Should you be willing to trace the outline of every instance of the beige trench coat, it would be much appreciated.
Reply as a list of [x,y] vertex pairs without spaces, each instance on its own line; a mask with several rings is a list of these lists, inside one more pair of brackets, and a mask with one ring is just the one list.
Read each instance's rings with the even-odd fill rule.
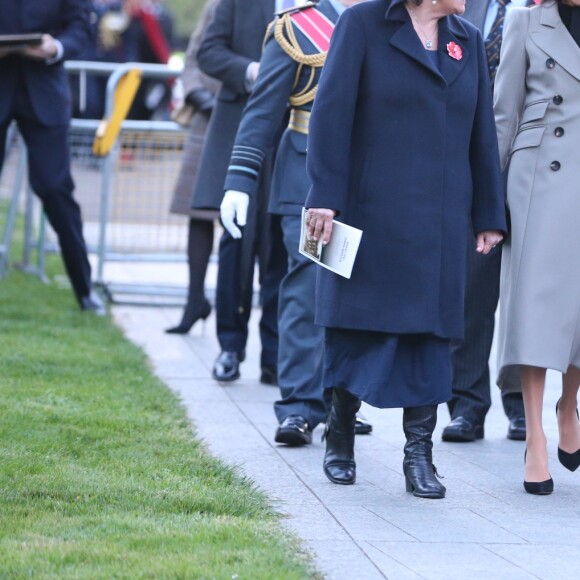
[[501,280],[498,366],[500,373],[497,384],[509,390],[510,385],[502,385],[502,378],[510,365],[530,365],[565,372],[570,364],[580,367],[580,49],[561,21],[555,0],[530,9],[512,9],[506,20],[500,65],[496,79],[494,105],[502,166],[509,166],[507,184],[507,201],[511,216],[511,232],[503,248]]

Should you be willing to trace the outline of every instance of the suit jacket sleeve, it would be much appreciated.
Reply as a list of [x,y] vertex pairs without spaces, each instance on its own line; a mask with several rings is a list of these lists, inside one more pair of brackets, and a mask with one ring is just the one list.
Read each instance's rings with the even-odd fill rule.
[[364,57],[366,44],[363,25],[355,10],[349,9],[341,15],[333,34],[326,62],[323,68],[310,122],[310,130],[308,140],[307,169],[312,182],[312,187],[306,201],[306,207],[334,209],[338,214],[345,211],[348,201],[349,162],[352,132],[358,95],[359,80]]
[[62,31],[54,36],[60,41],[63,47],[63,60],[78,58],[86,48],[87,44],[90,40],[89,15],[89,4],[88,0],[64,0],[62,11]]
[[[208,27],[200,45],[197,55],[199,66],[203,72],[221,81],[223,85],[240,94],[247,94],[245,83],[247,69],[252,60],[233,51],[232,46],[236,18],[241,18],[241,14],[236,13],[236,0],[220,0],[213,19]],[[254,32],[249,30],[248,34]]]
[[284,52],[278,43],[272,38],[266,45],[260,64],[260,71],[257,81],[246,106],[237,134],[225,183],[225,188],[244,192],[252,195],[256,192],[261,165],[269,149],[274,146],[287,110],[288,101],[292,91],[298,64]]
[[529,18],[529,9],[513,9],[507,16],[505,26],[499,67],[496,75],[494,99],[494,110],[498,136],[499,150],[502,169],[507,166],[510,151],[518,126],[525,99],[525,88],[527,61],[525,45],[525,38],[527,31],[526,22]]
[[486,55],[482,35],[477,31],[478,89],[478,97],[473,126],[470,147],[470,161],[473,184],[473,197],[471,214],[473,230],[476,234],[486,231],[499,230],[505,233],[507,229],[505,207],[505,195],[499,162],[498,145],[492,103],[492,92],[490,84]]

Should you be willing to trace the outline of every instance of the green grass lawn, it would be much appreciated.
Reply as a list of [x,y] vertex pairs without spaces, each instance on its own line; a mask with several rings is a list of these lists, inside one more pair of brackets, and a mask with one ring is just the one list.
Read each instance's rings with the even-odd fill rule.
[[[263,494],[235,472],[209,456],[194,438],[182,407],[166,387],[150,373],[143,352],[128,342],[110,320],[78,312],[69,290],[47,285],[13,270],[0,283],[0,578],[282,578],[310,578],[315,575],[295,540],[285,534]],[[50,260],[49,275],[60,271],[60,263]]]

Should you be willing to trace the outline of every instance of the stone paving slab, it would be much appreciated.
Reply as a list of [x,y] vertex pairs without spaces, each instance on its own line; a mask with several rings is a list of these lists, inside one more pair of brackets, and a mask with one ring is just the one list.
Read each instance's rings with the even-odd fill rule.
[[486,439],[470,444],[443,443],[439,436],[450,415],[442,405],[434,445],[435,460],[448,491],[445,501],[420,500],[405,492],[402,470],[403,437],[400,410],[380,410],[364,405],[362,411],[374,425],[373,435],[356,437],[358,482],[353,486],[334,486],[323,475],[321,465],[324,448],[320,440],[322,428],[315,429],[313,445],[297,450],[276,445],[272,439],[277,423],[271,406],[278,396],[278,389],[259,384],[258,310],[253,313],[251,331],[241,379],[230,385],[219,385],[210,378],[212,362],[220,351],[214,333],[213,314],[205,326],[199,324],[186,336],[166,335],[162,330],[179,319],[179,308],[114,306],[114,317],[128,337],[145,350],[157,375],[180,397],[197,432],[212,454],[237,467],[268,493],[276,509],[286,516],[283,521],[304,540],[305,546],[313,553],[317,567],[328,579],[461,580],[498,579],[521,580],[533,578],[563,580],[580,578],[576,563],[580,558],[580,473],[570,473],[556,462],[557,430],[554,409],[559,389],[559,376],[549,372],[546,393],[545,421],[556,491],[551,497],[528,496],[522,488],[524,443],[506,440],[507,425],[497,389],[492,391],[494,402],[486,423]]

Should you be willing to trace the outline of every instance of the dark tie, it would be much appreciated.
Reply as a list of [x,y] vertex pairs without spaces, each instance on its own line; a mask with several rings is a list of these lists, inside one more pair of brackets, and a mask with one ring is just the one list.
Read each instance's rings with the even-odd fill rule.
[[488,64],[490,80],[493,87],[497,70],[499,64],[502,39],[504,22],[506,13],[506,6],[512,0],[497,0],[498,8],[497,14],[489,33],[485,42]]

